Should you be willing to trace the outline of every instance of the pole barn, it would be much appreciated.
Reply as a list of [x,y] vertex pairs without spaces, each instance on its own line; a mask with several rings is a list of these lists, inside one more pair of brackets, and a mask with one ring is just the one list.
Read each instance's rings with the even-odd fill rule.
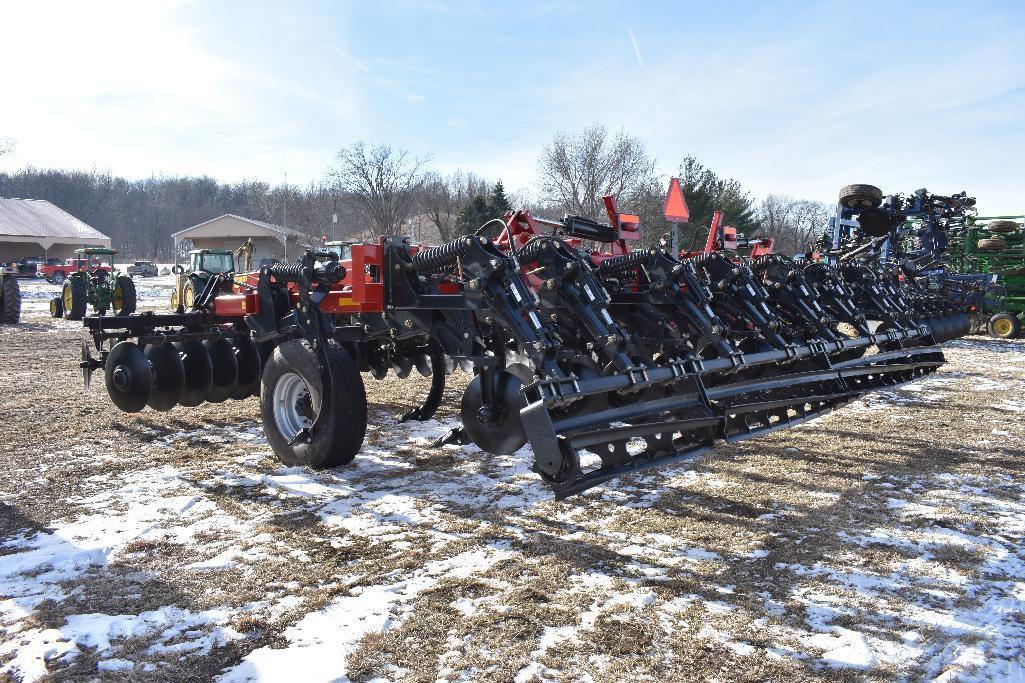
[[235,250],[248,239],[252,239],[254,246],[254,264],[263,259],[272,258],[283,260],[287,258],[297,259],[302,253],[304,247],[311,240],[308,236],[295,230],[232,214],[226,214],[172,234],[176,251],[183,240],[190,240],[196,249],[220,249]]
[[62,260],[72,257],[75,249],[85,246],[111,247],[110,238],[48,201],[34,199],[0,198],[0,262],[5,263],[25,257],[57,258]]

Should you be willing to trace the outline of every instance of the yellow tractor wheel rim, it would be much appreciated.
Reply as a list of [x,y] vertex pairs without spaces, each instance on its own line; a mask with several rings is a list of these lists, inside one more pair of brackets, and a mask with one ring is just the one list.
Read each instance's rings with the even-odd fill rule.
[[190,284],[184,288],[183,293],[184,306],[186,309],[190,309],[193,307],[194,299],[194,293],[193,289]]
[[113,307],[116,312],[120,312],[123,308],[123,296],[121,287],[117,286],[114,291]]
[[51,315],[53,316],[56,314],[57,310],[57,304],[56,300],[52,299],[49,306]]
[[170,300],[172,309],[177,309],[179,300],[177,288],[171,294]]
[[998,336],[1006,336],[1010,334],[1012,330],[1012,324],[1010,320],[1004,318],[1000,318],[994,324],[994,330]]
[[62,297],[63,301],[65,310],[70,311],[73,307],[73,294],[71,286],[67,285],[63,288]]

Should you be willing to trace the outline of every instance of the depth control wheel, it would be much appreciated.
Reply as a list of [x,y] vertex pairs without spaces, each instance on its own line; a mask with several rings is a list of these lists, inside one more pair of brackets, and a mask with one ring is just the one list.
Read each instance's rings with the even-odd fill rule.
[[[279,345],[272,354],[263,370],[261,396],[261,416],[268,442],[281,461],[288,465],[305,465],[316,469],[342,465],[351,461],[359,450],[365,437],[367,414],[366,396],[362,378],[351,356],[338,343],[330,342],[327,351],[331,392],[325,392],[324,377],[317,355],[305,340],[292,340]],[[329,411],[318,422],[322,410]]]

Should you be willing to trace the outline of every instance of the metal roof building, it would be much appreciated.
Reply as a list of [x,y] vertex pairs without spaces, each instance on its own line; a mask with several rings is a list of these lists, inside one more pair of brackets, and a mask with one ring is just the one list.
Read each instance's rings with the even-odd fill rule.
[[304,245],[310,243],[310,237],[296,230],[232,214],[226,214],[172,234],[176,250],[184,240],[191,240],[197,249],[222,249],[235,250],[250,237],[254,244],[254,261],[266,258],[295,258],[301,255]]
[[75,249],[85,246],[111,247],[110,238],[48,201],[34,199],[0,198],[0,262],[6,262],[29,256],[41,256],[64,259],[70,257]]

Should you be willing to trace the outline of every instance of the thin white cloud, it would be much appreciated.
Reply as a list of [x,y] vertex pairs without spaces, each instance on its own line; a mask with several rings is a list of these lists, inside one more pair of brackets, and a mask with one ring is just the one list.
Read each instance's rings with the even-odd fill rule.
[[628,31],[631,42],[633,46],[637,61],[640,67],[644,68],[644,64],[642,56],[634,33],[631,28],[628,27]]
[[337,54],[358,70],[371,76],[371,82],[377,87],[389,93],[397,96],[413,104],[425,103],[427,98],[411,90],[396,79],[381,75],[374,69],[352,54],[336,46],[325,44],[325,48]]
[[447,119],[446,120],[446,124],[452,127],[459,128],[465,127],[468,122],[468,119],[464,117],[452,117]]

